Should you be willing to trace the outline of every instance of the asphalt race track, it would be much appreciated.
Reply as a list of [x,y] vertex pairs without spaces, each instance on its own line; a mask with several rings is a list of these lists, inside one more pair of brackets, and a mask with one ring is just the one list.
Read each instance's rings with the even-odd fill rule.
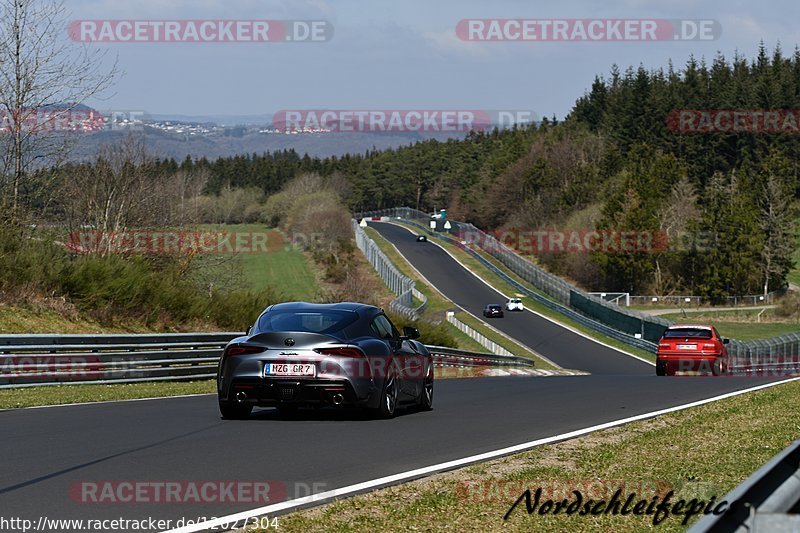
[[0,474],[0,507],[3,517],[100,519],[129,518],[188,518],[219,516],[263,506],[249,503],[113,504],[82,503],[80,497],[70,498],[70,488],[81,482],[123,481],[134,482],[198,481],[273,481],[285,486],[288,496],[305,496],[307,488],[316,486],[318,492],[562,433],[763,383],[767,380],[732,378],[592,375],[557,377],[509,377],[441,380],[436,383],[435,408],[430,412],[408,412],[392,420],[370,420],[358,412],[325,410],[302,412],[296,419],[280,419],[273,409],[257,410],[248,421],[221,421],[213,395],[157,400],[0,411],[2,463]]
[[[221,421],[213,395],[178,398],[0,411],[0,516],[36,520],[43,515],[50,519],[191,519],[227,515],[261,506],[265,503],[85,503],[75,488],[80,482],[203,482],[250,481],[267,482],[290,499],[366,481],[686,403],[770,382],[764,378],[656,377],[653,367],[583,338],[526,311],[493,323],[564,367],[591,371],[592,375],[552,377],[508,377],[438,380],[433,412],[405,412],[393,420],[372,420],[357,411],[328,409],[302,411],[296,418],[280,418],[274,409],[256,410],[249,421]],[[378,226],[429,280],[455,301],[478,315],[487,302],[500,302],[499,297],[432,244],[416,243],[408,231],[385,224]]]
[[[655,374],[654,366],[588,339],[535,314],[527,311],[522,313],[516,312],[506,312],[504,318],[487,319],[491,325],[518,340],[563,368],[581,370],[594,374]],[[415,267],[420,273],[449,299],[476,316],[481,318],[484,307],[491,303],[504,304],[502,297],[494,290],[479,280],[439,247],[429,242],[416,242],[414,235],[404,228],[393,224],[370,222],[369,224],[394,245]]]

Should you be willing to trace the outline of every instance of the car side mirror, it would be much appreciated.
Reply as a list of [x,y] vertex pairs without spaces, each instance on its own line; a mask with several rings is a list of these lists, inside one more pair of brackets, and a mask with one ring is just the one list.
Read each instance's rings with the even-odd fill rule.
[[723,339],[723,344],[728,344],[730,343],[730,339],[726,338]]
[[403,326],[403,337],[410,339],[416,339],[420,338],[420,334],[418,329],[414,327],[408,326]]
[[246,331],[245,335],[248,336],[250,335],[253,328],[252,325],[251,325],[246,328]]

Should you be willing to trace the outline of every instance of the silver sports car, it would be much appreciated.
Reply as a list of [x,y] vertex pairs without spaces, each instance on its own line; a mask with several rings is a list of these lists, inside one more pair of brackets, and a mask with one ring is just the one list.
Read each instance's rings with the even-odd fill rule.
[[295,302],[272,305],[263,312],[245,336],[234,339],[226,347],[220,360],[217,378],[219,407],[223,418],[239,419],[248,417],[254,406],[273,406],[284,412],[292,411],[302,405],[348,405],[369,408],[380,418],[392,418],[399,404],[414,404],[424,411],[432,409],[434,372],[432,357],[424,345],[416,340],[420,336],[417,328],[405,327],[401,336],[381,308],[357,303],[315,304]]

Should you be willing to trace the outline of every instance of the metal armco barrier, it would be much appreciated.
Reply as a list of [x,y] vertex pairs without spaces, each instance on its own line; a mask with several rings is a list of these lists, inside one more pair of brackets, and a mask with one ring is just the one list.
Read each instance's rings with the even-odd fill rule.
[[[0,389],[67,384],[97,384],[210,379],[215,377],[220,354],[226,343],[244,333],[229,333],[137,335],[13,335],[0,337]],[[470,352],[435,346],[428,346],[438,365],[470,367],[477,366],[503,366],[534,367],[533,362],[520,357]]]
[[514,355],[504,347],[488,338],[473,328],[457,319],[454,315],[448,312],[446,316],[446,320],[460,331],[464,333],[494,354],[502,356],[510,356]]
[[[427,306],[427,299],[423,294],[416,290],[415,281],[401,273],[375,242],[361,228],[356,220],[352,220],[352,227],[354,232],[356,244],[387,286],[397,297],[389,305],[389,309],[394,312],[405,316],[413,320],[417,319]],[[420,306],[414,307],[413,302],[414,297],[421,301]]]
[[734,506],[729,512],[716,516],[712,514],[706,516],[696,523],[688,532],[693,533],[720,532],[763,532],[786,533],[800,531],[800,516],[797,511],[800,500],[800,440],[797,440],[763,466],[742,483],[718,501],[724,501]]
[[468,367],[483,366],[507,366],[531,368],[534,367],[534,362],[528,359],[511,355],[498,355],[487,353],[477,353],[445,347],[427,345],[429,351],[434,357],[437,364]]

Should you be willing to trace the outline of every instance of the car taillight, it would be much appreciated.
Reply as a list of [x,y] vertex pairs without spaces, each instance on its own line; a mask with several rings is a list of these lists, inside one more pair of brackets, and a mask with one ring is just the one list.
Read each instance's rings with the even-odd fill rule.
[[233,345],[226,348],[223,354],[226,357],[231,356],[235,356],[258,353],[263,352],[265,349],[261,347],[254,346],[238,345]]
[[658,347],[661,348],[669,348],[672,346],[668,343],[659,343]]
[[713,343],[704,343],[703,346],[704,349],[712,349],[716,348],[716,345]]
[[360,349],[353,347],[344,347],[340,348],[327,348],[315,349],[314,351],[320,354],[338,356],[345,357],[360,358],[364,357],[364,353]]

